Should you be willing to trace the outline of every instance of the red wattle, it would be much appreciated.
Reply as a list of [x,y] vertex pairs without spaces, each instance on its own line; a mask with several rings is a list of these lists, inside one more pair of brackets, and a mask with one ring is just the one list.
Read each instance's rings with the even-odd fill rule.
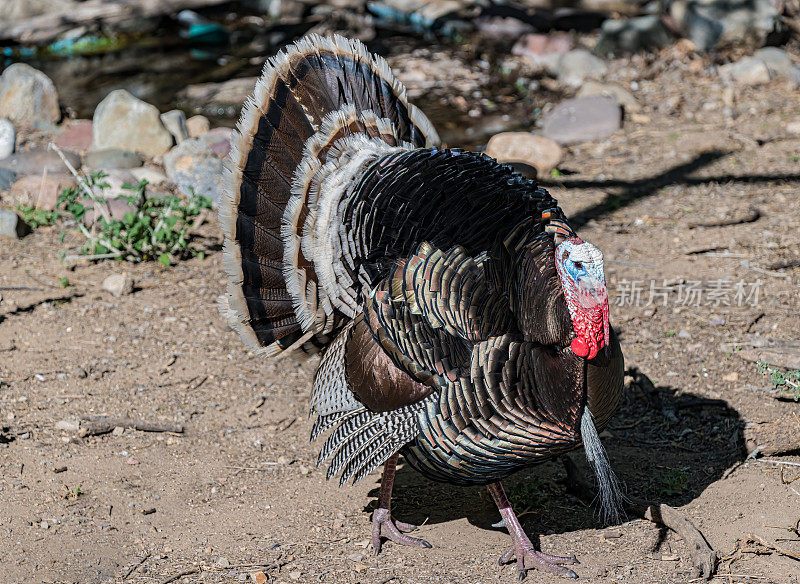
[[586,357],[590,354],[590,350],[585,340],[579,337],[575,337],[571,342],[570,346],[572,351],[576,356],[581,357]]

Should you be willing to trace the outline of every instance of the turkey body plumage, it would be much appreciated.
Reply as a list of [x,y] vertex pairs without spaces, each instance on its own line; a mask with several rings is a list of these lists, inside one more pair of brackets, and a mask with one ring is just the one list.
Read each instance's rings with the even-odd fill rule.
[[[297,350],[322,354],[312,390],[313,440],[327,433],[318,461],[328,464],[328,475],[356,481],[386,462],[389,493],[398,451],[425,477],[458,485],[493,484],[521,469],[574,449],[607,423],[620,401],[623,365],[619,344],[607,321],[608,307],[600,252],[575,236],[557,202],[543,189],[485,155],[441,147],[435,130],[425,116],[405,99],[405,91],[381,59],[369,54],[361,44],[338,37],[303,39],[268,62],[252,98],[245,105],[231,159],[231,188],[221,206],[229,286],[221,302],[222,312],[252,350],[270,356]],[[419,541],[399,534],[391,524],[389,539]],[[504,495],[493,493],[500,507]]]

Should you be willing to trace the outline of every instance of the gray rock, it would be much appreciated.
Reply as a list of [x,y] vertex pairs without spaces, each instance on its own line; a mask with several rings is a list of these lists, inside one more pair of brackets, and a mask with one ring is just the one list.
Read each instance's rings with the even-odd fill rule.
[[675,0],[670,7],[670,14],[680,29],[695,45],[699,50],[704,51],[729,45],[747,44],[758,47],[763,46],[768,38],[785,33],[785,27],[777,7],[778,3],[770,0]]
[[171,110],[160,115],[160,117],[162,122],[178,144],[189,138],[188,130],[186,124],[187,120],[183,111],[179,110]]
[[623,20],[607,20],[602,24],[600,37],[595,47],[595,52],[601,55],[608,56],[652,50],[657,50],[672,44],[674,37],[658,15],[649,15]]
[[526,132],[503,132],[492,137],[489,141],[485,153],[500,162],[507,163],[522,163],[535,168],[539,175],[545,175],[558,165],[562,157],[562,149],[555,141]]
[[19,239],[30,233],[31,229],[19,216],[14,210],[8,209],[0,209],[0,237]]
[[71,420],[61,420],[55,423],[55,429],[58,430],[72,432],[77,432],[80,428],[78,422]]
[[134,288],[134,280],[126,273],[112,274],[103,280],[102,286],[103,290],[110,292],[113,296],[118,297],[131,294]]
[[52,81],[43,73],[24,63],[15,63],[6,68],[0,77],[0,118],[7,118],[18,127],[52,130],[54,124],[61,118],[58,102],[58,94]]
[[586,79],[603,77],[607,71],[607,65],[602,60],[583,49],[576,49],[563,54],[559,59],[554,71],[559,81],[567,85],[574,86],[579,86]]
[[[61,159],[55,151],[31,150],[14,154],[0,161],[0,168],[5,168],[13,171],[20,175],[40,175],[46,170],[49,175],[63,175],[69,172]],[[77,171],[81,166],[81,159],[79,155],[73,152],[63,151],[64,156]]]
[[96,150],[89,153],[86,158],[86,166],[92,169],[129,169],[141,167],[143,163],[142,159],[138,154],[128,151],[116,149],[109,149],[107,150]]
[[224,164],[214,154],[200,139],[189,139],[178,145],[164,156],[164,164],[167,177],[178,185],[180,191],[185,195],[190,195],[192,188],[196,194],[207,196],[217,202],[224,188],[225,182]]
[[621,128],[621,110],[615,99],[607,96],[590,96],[566,100],[558,105],[542,119],[542,135],[564,145],[605,139]]
[[93,147],[98,150],[113,149],[133,150],[148,157],[158,156],[168,151],[173,142],[172,135],[163,125],[157,108],[135,97],[126,91],[119,89],[111,92],[96,108],[93,119]]
[[767,65],[760,59],[753,57],[744,57],[735,63],[727,64],[720,67],[720,73],[722,77],[743,85],[752,86],[764,84],[770,82],[770,74]]
[[765,47],[755,52],[753,57],[761,60],[766,66],[769,72],[771,78],[783,77],[788,79],[796,84],[800,83],[800,71],[785,51],[777,47]]
[[549,70],[553,72],[557,71],[559,59],[570,50],[572,43],[571,37],[565,33],[547,34],[528,34],[521,37],[512,48],[512,54],[523,57],[533,68]]
[[622,87],[614,84],[609,84],[588,80],[581,87],[576,97],[584,97],[594,95],[604,95],[615,98],[619,104],[624,107],[626,113],[635,113],[641,111],[641,106],[634,96],[628,91]]
[[0,119],[0,160],[5,159],[13,153],[15,149],[16,133],[13,125],[8,119]]
[[10,188],[16,180],[17,176],[15,172],[11,170],[4,168],[0,167],[0,191],[6,190]]

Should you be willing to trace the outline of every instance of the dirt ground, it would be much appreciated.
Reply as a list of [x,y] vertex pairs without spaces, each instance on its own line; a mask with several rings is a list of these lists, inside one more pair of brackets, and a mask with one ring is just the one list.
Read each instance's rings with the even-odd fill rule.
[[[379,474],[340,489],[315,467],[317,445],[309,443],[308,401],[315,360],[270,362],[250,355],[218,314],[215,301],[224,288],[219,229],[210,224],[204,234],[208,255],[173,267],[84,262],[68,268],[58,262],[58,251],[79,241],[71,234],[61,244],[59,224],[17,241],[0,241],[0,575],[6,583],[132,583],[252,581],[262,571],[270,582],[387,583],[480,583],[516,581],[515,567],[496,564],[511,541],[505,531],[490,527],[500,517],[484,490],[432,484],[406,467],[398,472],[393,510],[398,519],[423,524],[418,533],[434,546],[428,551],[388,544],[376,559],[367,545]],[[800,517],[800,467],[746,459],[746,441],[773,450],[792,441],[800,448],[800,406],[768,395],[769,382],[748,357],[764,338],[798,341],[800,268],[777,269],[774,265],[800,258],[800,137],[784,130],[788,121],[800,119],[800,97],[781,80],[763,87],[726,89],[708,64],[679,55],[651,65],[615,60],[607,80],[638,87],[634,94],[645,109],[609,140],[568,149],[561,176],[545,180],[585,238],[603,249],[612,301],[612,321],[621,333],[626,362],[654,380],[654,392],[628,383],[622,407],[604,437],[613,465],[631,495],[680,507],[723,559],[717,583],[800,584],[800,537],[788,530]],[[692,582],[691,549],[674,533],[637,518],[611,527],[565,489],[563,468],[558,460],[514,476],[507,486],[530,534],[539,533],[543,551],[577,554],[579,577],[586,583],[666,584]],[[81,416],[102,415],[184,425],[184,433],[121,432],[81,438],[75,426]],[[104,277],[125,270],[137,281],[134,293],[117,299],[100,289]],[[795,556],[761,552],[734,551],[751,533]],[[679,280],[704,282],[698,305],[678,297]],[[760,297],[711,294],[720,278]],[[662,293],[665,279],[673,287],[648,306],[651,281]],[[531,571],[528,583],[554,582],[554,576]],[[752,220],[726,226],[697,226],[732,218]],[[632,280],[643,289],[641,302],[631,301]],[[582,452],[571,456],[588,475]],[[781,461],[799,463],[799,456],[780,456]]]

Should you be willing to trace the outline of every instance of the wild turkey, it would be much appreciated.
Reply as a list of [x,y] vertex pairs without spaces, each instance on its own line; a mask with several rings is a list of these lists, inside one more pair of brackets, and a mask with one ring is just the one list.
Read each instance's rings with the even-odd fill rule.
[[382,464],[386,464],[371,536],[377,554],[383,539],[430,548],[428,543],[402,533],[414,527],[391,519],[391,490],[399,453],[425,477],[457,485],[488,485],[514,543],[500,561],[516,559],[521,578],[530,568],[542,568],[566,576],[577,576],[562,564],[578,563],[574,557],[551,556],[534,550],[504,494],[500,479],[583,445],[599,479],[603,507],[613,513],[620,495],[598,436],[618,405],[623,379],[623,356],[608,319],[608,303],[601,251],[576,236],[555,200],[543,189],[485,155],[443,147],[429,120],[406,100],[406,92],[382,58],[369,54],[361,43],[336,36],[327,39],[312,34],[270,59],[243,111],[231,157],[232,178],[219,212],[225,233],[224,260],[230,279],[220,309],[247,344],[260,355],[323,351],[312,388],[313,440],[327,432],[318,463],[328,462],[328,477],[357,481]]

